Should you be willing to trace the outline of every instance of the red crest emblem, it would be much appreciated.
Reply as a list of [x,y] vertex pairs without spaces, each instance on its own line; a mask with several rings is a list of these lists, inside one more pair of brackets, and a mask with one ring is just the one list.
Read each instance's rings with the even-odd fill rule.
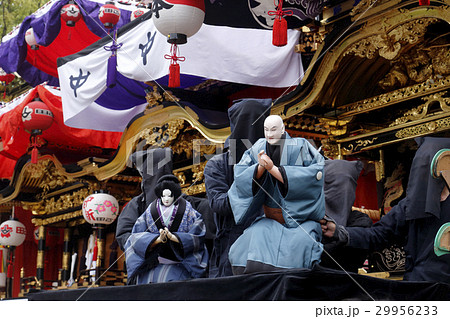
[[6,224],[6,225],[3,226],[0,230],[0,234],[3,239],[5,237],[8,238],[10,237],[13,230],[13,228],[9,227],[10,226]]

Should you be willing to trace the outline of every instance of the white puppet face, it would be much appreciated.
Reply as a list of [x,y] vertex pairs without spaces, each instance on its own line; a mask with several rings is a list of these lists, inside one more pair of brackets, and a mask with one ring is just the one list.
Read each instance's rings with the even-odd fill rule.
[[282,136],[284,134],[285,130],[284,124],[280,116],[276,115],[271,115],[266,118],[266,119],[264,123],[264,134],[266,139],[269,144],[274,144],[278,142]]
[[161,200],[161,201],[165,207],[171,206],[174,201],[174,197],[169,189],[164,189],[162,193]]

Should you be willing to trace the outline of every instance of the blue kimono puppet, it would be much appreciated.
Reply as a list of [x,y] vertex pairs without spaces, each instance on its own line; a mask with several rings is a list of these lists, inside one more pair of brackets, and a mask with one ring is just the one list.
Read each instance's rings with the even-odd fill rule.
[[137,284],[142,284],[183,280],[205,276],[208,259],[208,254],[204,240],[206,229],[200,214],[194,209],[190,203],[181,197],[181,189],[178,179],[173,175],[164,175],[158,181],[154,191],[158,198],[152,202],[142,215],[138,218],[128,239],[125,246],[128,281],[132,283],[135,278]]
[[236,224],[242,223],[257,210],[263,207],[265,216],[257,219],[236,241],[230,249],[229,258],[234,274],[249,273],[259,271],[294,268],[310,268],[320,261],[323,248],[321,241],[321,227],[318,221],[324,216],[325,208],[323,184],[324,157],[304,138],[291,138],[284,130],[284,125],[280,116],[270,115],[264,122],[265,139],[259,139],[250,149],[245,152],[241,160],[234,168],[234,181],[228,193]]

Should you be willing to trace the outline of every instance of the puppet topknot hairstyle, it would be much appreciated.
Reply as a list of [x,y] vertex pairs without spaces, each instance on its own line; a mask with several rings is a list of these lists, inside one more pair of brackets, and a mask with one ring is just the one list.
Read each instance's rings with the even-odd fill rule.
[[164,189],[168,189],[171,190],[173,196],[176,201],[181,195],[181,188],[180,183],[177,177],[171,174],[168,174],[163,176],[158,179],[157,184],[155,188],[155,194],[158,198],[162,197],[162,193]]

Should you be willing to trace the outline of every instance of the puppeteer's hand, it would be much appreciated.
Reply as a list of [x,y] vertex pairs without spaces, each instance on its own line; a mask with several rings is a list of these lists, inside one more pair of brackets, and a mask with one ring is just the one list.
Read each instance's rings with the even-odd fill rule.
[[169,231],[167,227],[164,230],[166,231],[167,237],[169,240],[179,243],[179,242],[178,238]]
[[324,219],[322,219],[318,222],[321,224],[322,232],[325,237],[329,237],[329,238],[333,237],[336,230],[336,224],[332,221]]

